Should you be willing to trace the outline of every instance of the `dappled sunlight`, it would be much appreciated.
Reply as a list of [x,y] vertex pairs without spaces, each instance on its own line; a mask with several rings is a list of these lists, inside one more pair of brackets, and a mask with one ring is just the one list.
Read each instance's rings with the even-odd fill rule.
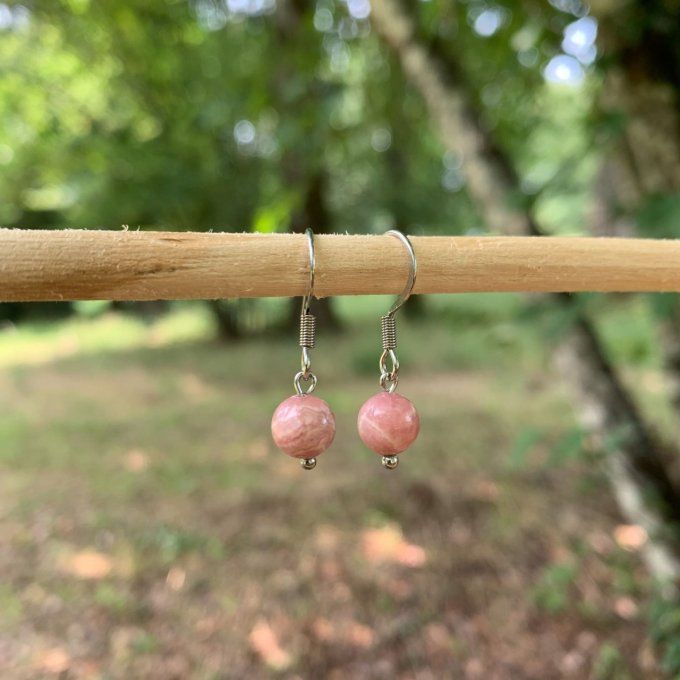
[[[46,364],[61,359],[150,348],[158,348],[210,339],[214,332],[212,321],[201,305],[197,304],[159,318],[149,323],[127,315],[108,313],[94,319],[74,318],[65,321],[55,328],[43,325],[6,326],[0,330],[0,368]],[[186,386],[189,391],[197,387],[196,382],[192,385],[188,376]]]

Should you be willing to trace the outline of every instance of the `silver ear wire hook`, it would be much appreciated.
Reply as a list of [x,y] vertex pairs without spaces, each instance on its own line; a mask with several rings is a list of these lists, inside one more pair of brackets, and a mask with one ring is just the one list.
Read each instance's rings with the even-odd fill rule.
[[394,315],[405,303],[411,295],[416,281],[417,271],[417,261],[413,247],[408,237],[398,230],[390,230],[385,233],[398,238],[404,246],[407,251],[409,257],[410,267],[409,273],[406,285],[399,297],[394,303],[390,309],[387,315]]
[[314,296],[315,262],[314,236],[312,230],[308,228],[305,233],[309,263],[309,278],[308,287],[302,297],[299,332],[299,344],[301,348],[301,365],[293,380],[295,394],[281,402],[274,412],[271,423],[271,431],[275,443],[286,454],[299,459],[300,464],[304,470],[311,470],[316,467],[317,457],[329,447],[335,435],[335,417],[325,401],[316,397],[309,396],[317,387],[317,378],[311,370],[310,350],[315,346],[316,319],[310,312],[310,304]]
[[[399,239],[408,253],[410,265],[409,274],[405,288],[385,316],[381,317],[381,331],[383,351],[379,359],[380,375],[380,384],[383,389],[390,393],[394,392],[398,383],[399,362],[395,352],[397,344],[396,325],[395,314],[405,303],[411,295],[415,284],[417,273],[417,261],[413,247],[408,237],[398,230],[390,230],[385,233]],[[388,356],[391,361],[391,370],[387,365]]]
[[303,296],[301,314],[305,315],[309,313],[309,308],[310,302],[313,296],[315,273],[315,268],[316,264],[315,257],[314,236],[311,228],[307,228],[305,231],[305,235],[307,239],[309,258],[309,281],[307,294]]
[[[294,387],[297,394],[310,393],[316,388],[317,378],[311,371],[311,362],[309,351],[315,346],[316,317],[309,313],[310,302],[313,297],[315,272],[316,263],[313,233],[312,228],[307,228],[304,233],[307,239],[309,259],[309,281],[308,290],[302,299],[300,318],[300,329],[299,344],[302,349],[301,356],[301,369],[294,377]],[[301,381],[311,381],[308,388],[304,391]]]

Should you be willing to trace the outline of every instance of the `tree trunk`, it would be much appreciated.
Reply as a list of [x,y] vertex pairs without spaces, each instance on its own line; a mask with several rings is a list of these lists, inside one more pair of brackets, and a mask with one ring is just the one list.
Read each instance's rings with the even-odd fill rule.
[[242,335],[240,326],[238,322],[238,310],[236,301],[222,300],[209,300],[208,304],[216,323],[218,340],[225,342],[240,339]]
[[[316,234],[330,233],[330,217],[326,203],[326,189],[328,179],[322,162],[315,157],[311,158],[311,171],[305,160],[309,161],[296,145],[285,152],[281,162],[281,168],[287,184],[294,189],[302,186],[305,191],[300,208],[293,213],[289,227],[291,233],[303,233],[308,227]],[[291,41],[303,39],[305,15],[311,7],[303,0],[281,0],[277,4],[276,19],[278,39],[284,54]],[[312,312],[317,318],[318,328],[339,330],[341,324],[333,309],[332,300],[328,299],[312,300]],[[300,309],[300,301],[293,298],[290,302],[288,317],[284,327],[284,331],[290,331],[296,327],[299,321]],[[291,66],[282,62],[276,80],[278,84],[290,81]],[[279,92],[282,109],[292,104]]]
[[607,360],[593,328],[583,319],[579,319],[569,339],[558,348],[556,361],[564,376],[569,376],[577,398],[575,404],[581,422],[594,436],[599,447],[606,455],[606,467],[618,502],[625,515],[644,528],[653,539],[644,554],[651,573],[663,581],[678,585],[678,565],[679,559],[677,530],[680,525],[680,501],[665,468],[662,455],[637,409]]
[[[605,115],[623,121],[602,168],[602,183],[598,183],[597,191],[599,219],[595,223],[596,228],[607,222],[618,232],[634,229],[635,215],[648,198],[680,193],[680,5],[676,3],[652,3],[639,0],[622,5],[596,0],[591,4],[599,23],[599,46],[603,51],[607,64],[599,107]],[[680,415],[680,297],[674,296],[661,323],[661,336],[665,368],[671,401],[676,411]],[[634,33],[621,29],[631,25],[639,26]],[[679,234],[662,232],[655,235],[675,237]]]
[[[292,233],[303,233],[308,228],[312,228],[315,234],[329,233],[330,218],[325,200],[327,177],[323,170],[319,170],[311,179],[302,208],[293,217],[290,229]],[[317,318],[317,325],[319,329],[326,329],[339,330],[341,324],[333,310],[331,297],[312,301],[312,312]],[[298,324],[300,312],[300,300],[291,299],[288,328],[293,328]]]
[[[608,361],[588,320],[575,310],[576,323],[562,343],[558,363],[577,396],[575,407],[584,426],[602,442],[608,442],[609,477],[622,510],[631,520],[647,528],[652,541],[647,560],[652,574],[668,582],[677,583],[680,579],[680,547],[676,533],[680,503],[680,494],[674,489],[664,464],[663,456]],[[374,27],[397,56],[406,75],[422,94],[445,147],[463,158],[468,192],[490,229],[504,233],[540,235],[542,230],[529,213],[512,206],[510,198],[520,192],[520,182],[510,158],[505,154],[482,124],[457,63],[436,41],[425,45],[416,39],[413,21],[395,0],[372,0],[372,15]],[[573,307],[577,298],[564,295],[551,295],[551,299],[562,306]],[[613,437],[623,426],[626,437]]]

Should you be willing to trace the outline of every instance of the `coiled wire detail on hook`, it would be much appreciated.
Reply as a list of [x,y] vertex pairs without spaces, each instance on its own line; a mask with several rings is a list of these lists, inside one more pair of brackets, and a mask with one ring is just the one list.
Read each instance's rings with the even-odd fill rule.
[[300,316],[299,344],[301,348],[313,349],[315,345],[316,325],[316,317],[309,313],[302,313]]

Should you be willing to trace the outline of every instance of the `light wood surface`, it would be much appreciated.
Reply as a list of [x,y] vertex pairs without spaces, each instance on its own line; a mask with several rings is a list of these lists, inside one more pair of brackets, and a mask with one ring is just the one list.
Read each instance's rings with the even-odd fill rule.
[[[304,235],[76,230],[0,230],[0,301],[32,301],[94,299],[133,300],[298,296],[305,292],[308,279],[308,254]],[[411,238],[419,262],[415,293],[448,293],[482,291],[564,292],[583,291],[622,292],[647,291],[680,291],[680,241],[567,237],[452,237],[434,236]],[[388,235],[371,236],[324,235],[315,237],[317,263],[315,293],[318,297],[401,292],[408,274],[408,259],[401,243]]]

